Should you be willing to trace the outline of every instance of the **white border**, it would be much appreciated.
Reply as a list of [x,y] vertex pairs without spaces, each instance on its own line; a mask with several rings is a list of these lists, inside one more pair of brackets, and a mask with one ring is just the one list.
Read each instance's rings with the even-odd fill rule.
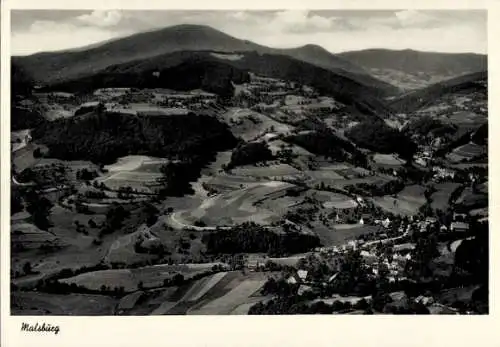
[[[87,346],[91,345],[142,346],[156,345],[173,346],[216,346],[221,347],[264,346],[358,346],[405,347],[426,345],[447,346],[500,346],[500,334],[495,319],[497,312],[495,278],[499,268],[494,264],[498,257],[495,248],[498,238],[494,227],[490,227],[490,316],[354,316],[350,315],[328,316],[224,316],[100,317],[62,317],[48,316],[38,320],[61,326],[61,333],[42,335],[24,334],[20,332],[21,322],[27,321],[28,317],[10,316],[9,283],[10,246],[9,231],[10,218],[7,209],[10,199],[9,103],[10,67],[9,61],[10,21],[9,9],[179,9],[282,9],[286,8],[333,9],[475,9],[488,8],[489,56],[489,109],[490,143],[490,177],[499,177],[499,166],[496,162],[495,149],[500,148],[499,139],[493,135],[500,125],[497,116],[500,106],[496,97],[500,92],[499,69],[492,63],[500,61],[500,52],[497,47],[494,33],[500,33],[500,1],[451,0],[447,1],[425,0],[377,0],[326,1],[318,0],[301,1],[297,0],[253,0],[246,3],[220,0],[207,2],[199,0],[167,1],[121,0],[91,0],[81,1],[53,0],[47,1],[25,0],[7,1],[2,2],[1,79],[2,83],[1,106],[1,227],[1,314],[2,346]],[[497,224],[497,181],[490,181],[490,219],[492,226]]]

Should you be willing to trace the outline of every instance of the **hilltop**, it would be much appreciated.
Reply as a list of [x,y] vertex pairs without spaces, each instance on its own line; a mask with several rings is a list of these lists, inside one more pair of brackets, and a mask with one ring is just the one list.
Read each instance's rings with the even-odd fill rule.
[[311,45],[290,49],[277,49],[259,45],[250,41],[238,39],[208,26],[196,25],[178,25],[158,30],[141,33],[76,50],[69,51],[40,53],[24,57],[15,57],[14,60],[28,71],[37,82],[44,84],[64,81],[96,73],[110,66],[145,59],[150,59],[158,56],[181,51],[213,51],[229,53],[240,52],[257,52],[261,54],[282,54],[341,74],[392,94],[398,89],[372,77],[350,62],[338,57],[319,47]]

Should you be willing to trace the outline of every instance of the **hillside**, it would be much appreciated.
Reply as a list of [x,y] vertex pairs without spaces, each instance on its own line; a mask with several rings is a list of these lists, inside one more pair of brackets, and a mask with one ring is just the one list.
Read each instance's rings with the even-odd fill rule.
[[[181,55],[157,64],[149,61],[142,62],[135,66],[129,63],[122,67],[114,66],[96,74],[56,84],[51,87],[55,90],[62,90],[74,92],[91,92],[97,88],[120,87],[151,88],[165,88],[184,91],[199,89],[225,96],[232,96],[234,88],[230,82],[241,83],[248,81],[249,77],[247,73],[228,64],[210,59],[196,59],[196,55]],[[159,75],[152,73],[159,71]]]
[[337,56],[361,67],[377,78],[406,90],[416,89],[459,76],[476,72],[487,70],[487,56],[478,54],[464,53],[457,54],[448,53],[423,52],[412,50],[402,50],[398,51],[383,49],[370,49],[366,50],[347,52],[338,54]]
[[[246,78],[244,72],[252,72],[258,75],[296,82],[314,87],[321,94],[333,96],[339,101],[353,108],[356,113],[382,116],[393,112],[380,100],[381,94],[380,90],[365,85],[328,70],[283,55],[263,54],[252,52],[240,53],[237,59],[227,59],[208,51],[206,52],[178,52],[149,59],[140,60],[110,67],[101,73],[50,86],[54,90],[80,90],[108,87],[130,86],[171,88],[181,90],[200,88],[220,92],[214,85],[220,85],[220,80],[239,82]],[[186,84],[186,76],[196,77],[200,75],[213,77],[209,79],[205,78],[197,79],[197,83]],[[214,67],[225,72],[221,74],[209,71]],[[153,78],[152,72],[159,72],[160,78]]]
[[41,126],[35,129],[32,134],[34,140],[47,146],[49,150],[50,157],[66,160],[88,160],[99,163],[113,163],[117,158],[132,154],[141,154],[165,157],[184,158],[194,159],[199,157],[204,163],[218,151],[234,147],[237,142],[226,126],[212,117],[192,114],[184,115],[141,117],[110,113],[95,113],[88,116],[57,120]]
[[483,71],[462,76],[438,83],[432,85],[423,89],[408,93],[392,101],[390,105],[397,113],[409,113],[414,112],[425,107],[428,107],[438,103],[441,97],[450,94],[470,94],[476,92],[486,99],[487,97],[487,85],[488,75],[487,71]]
[[29,72],[37,82],[45,84],[64,81],[96,73],[110,66],[138,60],[151,58],[170,53],[182,51],[204,51],[208,50],[222,52],[251,52],[282,54],[334,71],[338,71],[345,75],[353,78],[391,94],[397,91],[394,87],[363,73],[362,69],[328,52],[320,47],[309,45],[293,49],[276,49],[259,45],[250,41],[238,39],[207,26],[191,25],[179,25],[154,31],[136,34],[128,37],[110,41],[101,45],[93,45],[89,47],[77,50],[36,54],[24,57],[15,57],[14,60]]

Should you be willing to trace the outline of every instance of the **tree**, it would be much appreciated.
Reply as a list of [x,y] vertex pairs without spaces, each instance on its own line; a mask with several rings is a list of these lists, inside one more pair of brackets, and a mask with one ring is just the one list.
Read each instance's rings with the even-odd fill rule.
[[50,213],[51,208],[52,210],[53,204],[47,198],[39,196],[34,190],[27,193],[26,196],[27,205],[26,207],[27,211],[31,214],[33,219],[33,223],[39,228],[43,230],[48,230],[52,225],[49,219]]
[[30,262],[26,262],[23,266],[23,272],[27,275],[32,273],[32,269],[31,264]]

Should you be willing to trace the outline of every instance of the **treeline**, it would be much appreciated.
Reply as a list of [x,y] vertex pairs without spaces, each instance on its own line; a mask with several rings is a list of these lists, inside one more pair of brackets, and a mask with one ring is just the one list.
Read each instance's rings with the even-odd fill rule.
[[164,88],[184,91],[196,89],[200,89],[217,94],[223,97],[231,97],[235,91],[232,82],[239,84],[251,81],[248,73],[224,63],[214,61],[202,60],[198,60],[193,58],[185,61],[178,65],[159,70],[121,69],[119,64],[114,70],[109,70],[86,77],[77,79],[52,86],[51,89],[70,91],[74,92],[91,91],[101,88],[106,88],[133,87],[141,89],[150,88]]
[[407,113],[412,112],[438,99],[444,95],[469,90],[487,93],[487,89],[488,88],[477,82],[488,80],[488,71],[483,71],[462,76],[438,83],[430,85],[430,86],[413,92],[394,100],[390,105],[394,110],[400,113]]
[[231,157],[231,160],[229,164],[229,168],[232,168],[243,165],[255,164],[256,163],[273,159],[272,153],[265,142],[254,142],[252,143],[248,143],[242,144],[233,150]]
[[318,155],[322,155],[336,161],[346,161],[358,166],[365,167],[367,166],[367,157],[362,153],[351,143],[333,134],[331,130],[325,130],[310,132],[289,136],[284,139],[285,141],[302,147],[310,152]]
[[28,129],[37,127],[47,122],[39,110],[35,109],[19,107],[12,105],[11,110],[11,131],[16,131],[24,129]]
[[234,227],[230,230],[219,230],[203,236],[202,241],[206,244],[208,253],[224,254],[247,253],[266,253],[270,256],[283,256],[292,254],[305,252],[320,246],[320,241],[317,236],[309,235],[296,232],[290,232],[283,234],[278,234],[271,231],[262,226],[252,223],[244,223]]
[[186,158],[199,157],[203,158],[212,155],[218,151],[235,147],[236,140],[226,125],[212,117],[194,114],[165,116],[143,117],[114,113],[99,113],[83,119],[74,118],[60,119],[35,129],[32,135],[37,142],[45,144],[49,149],[49,156],[64,160],[88,160],[101,164],[110,164],[120,157],[132,154],[139,154],[182,159]]
[[442,136],[456,132],[456,127],[451,124],[445,124],[439,120],[433,118],[429,116],[423,116],[413,120],[406,125],[402,129],[404,133],[411,135],[416,134],[416,135],[425,136],[432,135],[436,137]]
[[353,126],[350,130],[345,133],[347,137],[358,146],[380,153],[398,153],[403,158],[407,160],[411,160],[416,150],[416,146],[407,135],[395,129],[391,128],[382,121],[365,121]]

